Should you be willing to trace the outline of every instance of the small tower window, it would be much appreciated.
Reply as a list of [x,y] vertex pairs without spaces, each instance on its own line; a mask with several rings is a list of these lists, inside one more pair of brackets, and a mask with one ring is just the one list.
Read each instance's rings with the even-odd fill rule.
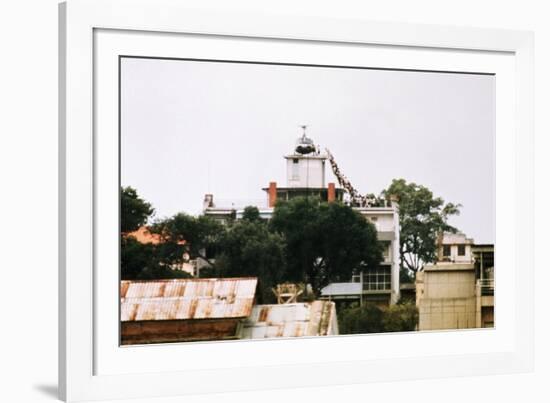
[[299,180],[299,159],[295,159],[297,158],[293,159],[292,170],[292,180]]
[[459,245],[458,246],[458,256],[465,256],[465,245],[463,244]]
[[443,245],[443,256],[446,257],[450,257],[451,253],[451,246],[449,245]]

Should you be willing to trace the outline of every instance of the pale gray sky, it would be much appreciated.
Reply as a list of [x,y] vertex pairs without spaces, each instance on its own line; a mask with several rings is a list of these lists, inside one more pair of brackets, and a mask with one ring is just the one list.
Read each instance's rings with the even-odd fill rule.
[[[309,124],[308,135],[318,144],[331,150],[344,173],[361,193],[378,193],[389,185],[393,178],[404,178],[426,186],[447,201],[463,204],[462,213],[450,221],[478,243],[493,243],[495,239],[495,113],[494,76],[334,68],[226,63],[127,58],[122,60],[122,98],[121,181],[123,186],[132,186],[156,208],[156,217],[169,216],[179,211],[200,214],[204,193],[213,193],[215,199],[265,199],[262,189],[272,180],[284,185],[286,176],[284,155],[290,152],[301,133],[300,124]],[[336,181],[327,164],[327,179]]]

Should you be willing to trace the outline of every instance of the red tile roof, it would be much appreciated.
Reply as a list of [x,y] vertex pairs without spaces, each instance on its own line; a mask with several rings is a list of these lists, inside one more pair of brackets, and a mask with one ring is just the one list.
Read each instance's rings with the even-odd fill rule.
[[[149,230],[146,226],[142,226],[137,230],[123,235],[126,237],[130,236],[135,238],[139,242],[143,244],[152,244],[156,245],[162,243],[163,241],[162,237],[158,234],[152,233]],[[178,244],[180,245],[184,245],[186,241],[179,241]]]

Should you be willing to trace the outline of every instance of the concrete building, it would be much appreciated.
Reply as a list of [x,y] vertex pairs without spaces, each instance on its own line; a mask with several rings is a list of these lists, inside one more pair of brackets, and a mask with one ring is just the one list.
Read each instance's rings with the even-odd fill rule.
[[[416,282],[416,301],[419,311],[419,330],[463,329],[467,328],[492,327],[494,323],[493,316],[493,310],[494,302],[492,294],[494,290],[494,283],[483,284],[480,280],[480,272],[489,272],[488,263],[492,261],[492,246],[476,247],[473,240],[460,233],[455,234],[443,233],[438,240],[437,263],[425,265],[422,271],[417,273]],[[486,257],[482,268],[480,260]]]
[[474,243],[473,239],[467,238],[463,233],[440,233],[437,242],[438,246],[437,251],[437,261],[443,263],[460,263],[469,264],[473,262],[472,247]]
[[295,197],[317,197],[324,201],[343,201],[344,189],[336,187],[334,182],[326,184],[326,163],[328,156],[320,151],[319,147],[316,147],[311,139],[306,136],[304,131],[303,136],[298,139],[293,152],[284,156],[286,163],[286,186],[282,187],[278,187],[276,182],[270,182],[268,187],[263,189],[267,194],[267,202],[269,207],[274,207],[277,200],[289,200]]
[[474,257],[476,272],[476,281],[478,301],[476,310],[477,318],[477,327],[494,327],[494,292],[495,288],[494,265],[494,245],[490,244],[481,244],[477,245],[472,245],[472,254]]
[[[275,204],[279,200],[290,200],[296,197],[316,197],[329,202],[338,201],[350,204],[377,228],[378,238],[384,245],[384,260],[376,267],[370,268],[361,274],[361,281],[357,276],[350,280],[351,284],[360,282],[361,292],[353,297],[364,302],[371,302],[382,305],[394,304],[400,299],[399,271],[399,222],[398,205],[395,200],[381,200],[375,205],[356,206],[352,201],[346,199],[346,191],[343,187],[339,187],[327,177],[326,166],[330,155],[321,152],[311,139],[306,136],[304,126],[304,133],[297,141],[292,152],[284,156],[286,168],[286,185],[280,188],[277,183],[272,181],[263,190],[267,193],[265,202],[257,206],[261,216],[266,219],[271,218]],[[212,194],[206,194],[204,200],[203,213],[224,222],[228,220],[241,218],[246,205],[227,205],[217,204]],[[336,300],[342,296],[331,292],[335,288],[341,288],[346,286],[331,285],[323,290],[322,298]],[[334,176],[340,183],[342,178]],[[349,287],[358,287],[354,285]]]

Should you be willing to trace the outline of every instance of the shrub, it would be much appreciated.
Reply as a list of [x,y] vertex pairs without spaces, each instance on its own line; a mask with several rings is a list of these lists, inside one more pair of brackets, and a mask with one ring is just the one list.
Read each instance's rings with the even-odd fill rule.
[[418,321],[418,309],[414,304],[407,302],[408,303],[399,304],[391,306],[385,310],[383,320],[384,332],[415,331]]
[[369,305],[371,304],[360,307],[352,307],[342,311],[339,314],[339,330],[341,334],[353,334],[376,333],[383,331],[383,311],[375,305]]
[[370,304],[361,307],[355,306],[341,310],[338,314],[340,334],[360,334],[390,332],[411,331],[415,331],[418,321],[418,311],[415,305],[410,303],[404,303],[391,306],[387,308],[380,308],[374,305]]

